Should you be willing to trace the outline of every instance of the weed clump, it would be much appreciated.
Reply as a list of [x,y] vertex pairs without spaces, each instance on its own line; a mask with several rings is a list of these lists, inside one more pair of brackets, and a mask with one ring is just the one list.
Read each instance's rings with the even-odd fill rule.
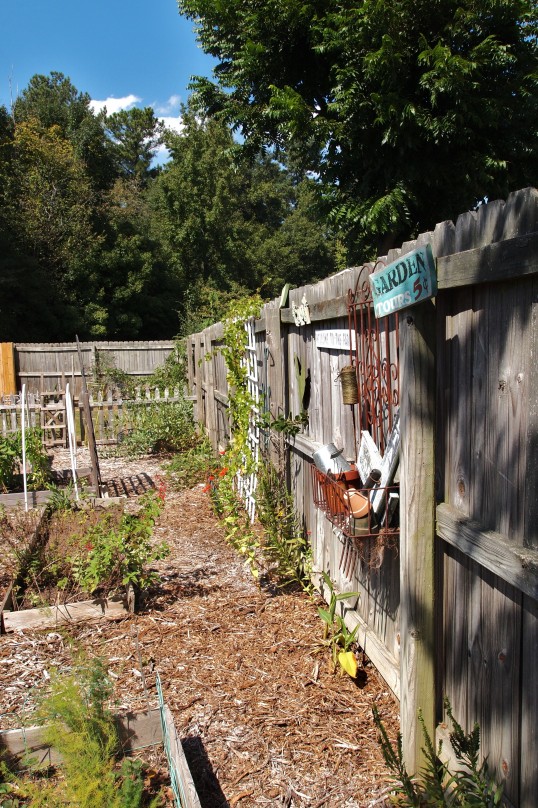
[[396,744],[392,745],[376,708],[373,708],[374,721],[379,733],[379,743],[394,784],[391,802],[401,808],[450,808],[495,808],[502,805],[503,785],[497,785],[492,779],[486,759],[480,762],[480,730],[477,722],[470,732],[466,733],[454,717],[449,700],[445,697],[445,709],[453,728],[450,734],[450,741],[455,754],[458,768],[451,773],[448,764],[441,760],[442,742],[436,748],[427,730],[421,712],[419,714],[424,740],[425,765],[417,778],[409,775],[403,758],[402,735],[398,733]]
[[157,808],[165,803],[161,793],[153,797],[145,793],[143,764],[139,761],[125,758],[119,761],[122,752],[114,718],[107,706],[112,690],[103,661],[96,659],[87,664],[79,666],[69,675],[54,674],[51,678],[50,691],[42,698],[37,711],[37,721],[45,727],[44,740],[61,755],[62,762],[57,772],[38,770],[27,776],[11,775],[7,767],[3,764],[0,786],[0,803],[3,807],[16,808],[25,805],[52,808],[75,806],[79,808]]

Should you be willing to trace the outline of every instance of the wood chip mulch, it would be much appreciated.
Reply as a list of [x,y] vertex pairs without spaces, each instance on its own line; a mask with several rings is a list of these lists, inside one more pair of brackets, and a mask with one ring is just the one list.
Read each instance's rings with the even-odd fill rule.
[[[203,808],[266,806],[300,808],[372,808],[386,804],[389,781],[372,718],[372,708],[375,704],[392,738],[398,730],[398,702],[368,660],[356,681],[329,672],[327,650],[319,646],[323,626],[317,614],[318,602],[303,593],[259,588],[241,559],[225,541],[221,525],[211,511],[201,485],[181,493],[169,492],[154,538],[168,542],[172,554],[158,565],[159,581],[134,616],[115,623],[102,621],[44,632],[33,631],[0,637],[0,729],[21,725],[33,708],[36,691],[46,684],[52,668],[69,669],[79,648],[104,658],[115,686],[116,710],[141,710],[156,705],[155,674],[160,675],[164,696],[173,713]],[[147,462],[101,461],[103,480],[131,480],[141,475],[145,485],[164,471],[152,457]]]

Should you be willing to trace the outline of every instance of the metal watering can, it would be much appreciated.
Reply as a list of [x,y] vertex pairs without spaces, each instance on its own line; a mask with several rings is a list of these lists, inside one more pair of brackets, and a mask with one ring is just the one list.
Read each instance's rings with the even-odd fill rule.
[[343,449],[338,450],[332,442],[322,446],[312,454],[313,461],[317,468],[325,474],[329,473],[336,474],[351,471],[352,467],[346,459],[342,457]]

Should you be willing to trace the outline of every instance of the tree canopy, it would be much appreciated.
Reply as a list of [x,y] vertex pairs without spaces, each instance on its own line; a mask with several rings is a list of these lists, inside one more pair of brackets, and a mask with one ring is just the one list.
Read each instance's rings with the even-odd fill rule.
[[[312,190],[313,180],[301,179],[263,153],[239,169],[232,155],[237,146],[226,124],[197,115],[188,105],[182,111],[183,129],[180,135],[165,130],[151,108],[136,108],[111,115],[93,113],[88,94],[79,92],[61,72],[33,77],[10,112],[0,106],[0,340],[62,340],[74,337],[120,339],[169,337],[194,330],[221,317],[229,298],[261,289],[267,297],[278,294],[284,282],[302,283],[335,270],[333,238],[319,213]],[[171,159],[161,166],[155,163],[156,150],[166,141]]]
[[157,148],[162,144],[164,125],[158,121],[151,106],[141,109],[135,107],[129,110],[123,110],[106,117],[106,130],[111,142],[111,151],[117,172],[126,177],[133,177],[145,185],[152,172],[151,165]]
[[178,0],[181,12],[196,21],[199,40],[205,51],[218,59],[214,82],[199,77],[194,84],[199,106],[239,130],[255,154],[264,143],[285,154],[292,165],[315,172],[329,219],[346,238],[351,258],[359,260],[473,206],[485,196],[500,197],[519,187],[536,183],[538,130],[537,9],[535,0],[361,0],[226,0]]

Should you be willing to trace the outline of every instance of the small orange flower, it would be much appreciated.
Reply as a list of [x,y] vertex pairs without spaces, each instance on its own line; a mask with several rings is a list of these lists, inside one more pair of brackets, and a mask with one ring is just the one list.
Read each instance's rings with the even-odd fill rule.
[[219,475],[221,477],[223,477],[227,472],[228,471],[228,467],[224,467],[220,470]]

